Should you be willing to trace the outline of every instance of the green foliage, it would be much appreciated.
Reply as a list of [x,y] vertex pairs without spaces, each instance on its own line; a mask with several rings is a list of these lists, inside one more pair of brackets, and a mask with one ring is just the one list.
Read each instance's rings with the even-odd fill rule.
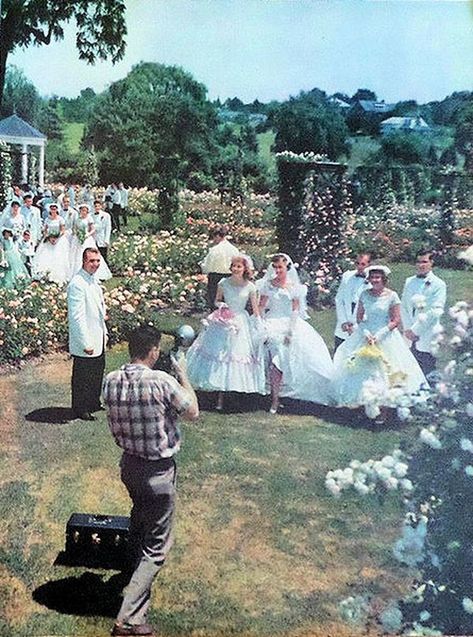
[[301,93],[299,97],[293,98],[274,109],[270,117],[270,122],[276,133],[274,148],[276,152],[288,150],[297,153],[309,152],[322,153],[333,159],[335,159],[347,150],[346,143],[348,132],[344,119],[337,108],[328,103],[323,93],[313,91],[309,93]]
[[9,146],[2,141],[0,141],[0,209],[3,209],[6,203],[8,190],[12,182],[12,163],[9,150],[10,150]]
[[108,90],[98,98],[89,120],[86,144],[93,144],[97,152],[101,180],[107,183],[115,181],[118,177],[129,185],[146,185],[160,190],[159,209],[165,227],[169,227],[176,212],[177,183],[195,172],[210,173],[210,159],[215,152],[214,135],[217,123],[214,107],[206,100],[206,88],[181,68],[149,63],[141,63],[133,68],[126,78],[112,84]]
[[394,132],[381,137],[381,148],[382,158],[387,162],[411,164],[420,164],[427,160],[429,153],[430,145],[430,141],[420,134],[412,133]]
[[458,115],[457,120],[457,124],[455,136],[455,145],[458,150],[464,154],[465,158],[465,168],[468,172],[473,173],[473,94],[469,100],[465,102]]
[[0,112],[1,118],[7,117],[15,113],[20,117],[32,125],[39,127],[37,119],[39,111],[41,107],[41,99],[33,83],[29,81],[21,69],[12,65],[7,68],[6,72],[4,89]]
[[15,0],[4,0],[1,6],[0,33],[0,104],[2,100],[7,55],[18,47],[47,44],[54,40],[62,40],[64,36],[63,23],[75,19],[77,26],[76,44],[80,58],[90,63],[110,57],[114,63],[124,57],[126,26],[124,21],[125,3],[121,0],[84,0],[80,2],[72,2],[35,0],[25,3],[20,3]]

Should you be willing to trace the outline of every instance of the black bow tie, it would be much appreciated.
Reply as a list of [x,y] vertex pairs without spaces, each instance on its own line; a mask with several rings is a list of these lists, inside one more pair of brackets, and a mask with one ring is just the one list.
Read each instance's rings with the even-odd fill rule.
[[366,278],[364,274],[360,274],[358,273],[354,276],[357,277],[362,278]]
[[416,275],[416,278],[423,279],[424,279],[428,276],[426,275],[418,275],[420,274]]

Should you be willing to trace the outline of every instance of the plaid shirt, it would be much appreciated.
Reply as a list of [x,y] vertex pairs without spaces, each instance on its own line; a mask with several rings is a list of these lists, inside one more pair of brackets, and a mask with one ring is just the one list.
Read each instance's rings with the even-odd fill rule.
[[180,433],[177,424],[177,416],[188,408],[191,402],[190,397],[173,377],[162,371],[155,371],[143,365],[130,363],[108,374],[105,380],[103,396],[107,411],[108,423],[117,444],[128,454],[151,460],[171,457],[180,449]]

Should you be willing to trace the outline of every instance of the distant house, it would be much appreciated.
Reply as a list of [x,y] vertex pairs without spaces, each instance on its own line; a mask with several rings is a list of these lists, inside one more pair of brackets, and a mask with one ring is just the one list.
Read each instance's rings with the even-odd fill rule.
[[431,131],[431,128],[422,117],[416,116],[418,117],[391,117],[381,122],[380,127],[380,131],[383,136],[393,132],[397,132],[401,131],[406,132],[425,133]]
[[348,102],[347,102],[340,98],[336,97],[332,97],[328,99],[330,103],[344,110],[346,109],[350,109],[352,105]]
[[388,104],[383,101],[359,100],[353,107],[354,110],[359,110],[365,113],[372,114],[386,114],[391,112],[395,109],[395,104]]

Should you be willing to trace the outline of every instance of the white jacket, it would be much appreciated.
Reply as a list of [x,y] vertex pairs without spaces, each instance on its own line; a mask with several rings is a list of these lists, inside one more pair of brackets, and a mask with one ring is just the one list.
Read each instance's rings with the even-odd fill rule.
[[345,339],[349,336],[349,332],[344,332],[341,327],[343,323],[350,322],[356,328],[357,324],[356,319],[357,308],[360,295],[363,290],[370,289],[371,286],[365,277],[357,276],[357,270],[350,270],[343,273],[341,281],[335,297],[336,315],[337,321],[335,331],[335,335],[341,339]]
[[[84,270],[80,269],[70,282],[67,289],[69,337],[69,351],[73,356],[92,357],[100,356],[106,344],[107,330],[105,319],[106,312],[102,290],[95,278]],[[84,349],[93,349],[93,353],[89,355],[85,353]]]
[[423,352],[432,352],[432,341],[440,325],[440,318],[444,311],[446,300],[446,283],[432,272],[432,271],[424,278],[420,278],[415,275],[406,279],[401,299],[401,317],[404,330],[411,329],[418,337],[416,344],[416,350]]

